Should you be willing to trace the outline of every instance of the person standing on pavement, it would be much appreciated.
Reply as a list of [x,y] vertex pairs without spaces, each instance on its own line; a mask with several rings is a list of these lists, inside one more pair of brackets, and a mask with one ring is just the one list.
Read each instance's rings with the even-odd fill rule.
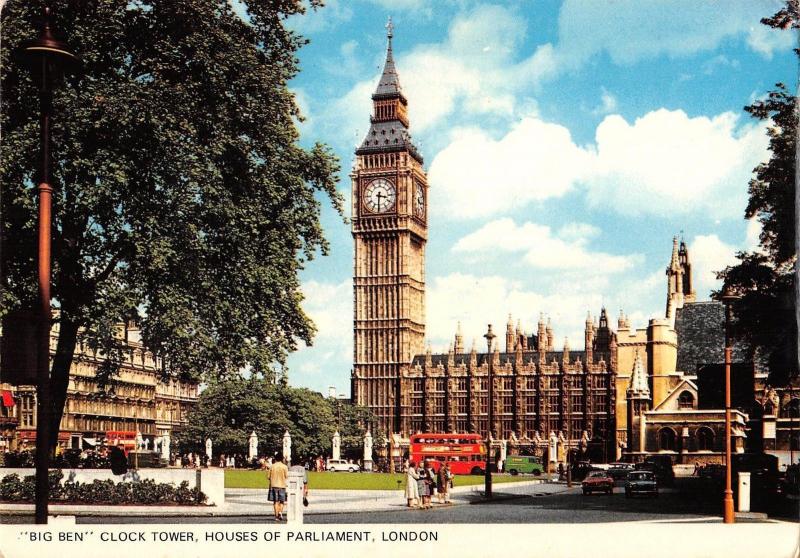
[[408,507],[414,507],[418,506],[420,495],[418,483],[420,477],[416,470],[416,465],[414,461],[410,461],[408,465],[406,477],[406,485],[405,496],[408,502]]
[[445,462],[440,468],[437,474],[437,495],[439,503],[442,504],[449,503],[449,488],[452,477],[449,466],[449,462]]
[[288,475],[288,468],[283,462],[283,454],[277,454],[271,467],[268,474],[269,484],[268,500],[273,502],[273,508],[275,517],[275,521],[283,521],[283,508],[286,501],[286,491]]
[[431,460],[427,460],[425,468],[427,487],[428,485],[428,493],[426,503],[428,508],[432,508],[432,496],[436,493],[437,475],[435,469],[433,468],[433,464]]

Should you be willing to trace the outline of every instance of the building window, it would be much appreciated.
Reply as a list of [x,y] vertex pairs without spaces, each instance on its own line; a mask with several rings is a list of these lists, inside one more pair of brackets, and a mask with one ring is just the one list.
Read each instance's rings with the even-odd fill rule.
[[676,443],[676,435],[675,431],[670,428],[664,428],[659,431],[658,437],[659,443],[659,449],[665,451],[675,451]]
[[696,433],[697,443],[697,447],[699,451],[710,451],[714,449],[714,432],[710,428],[706,427],[699,427]]
[[794,398],[788,403],[783,407],[783,411],[782,416],[786,418],[800,418],[800,399]]
[[21,426],[26,427],[31,427],[35,426],[35,400],[32,394],[20,395]]
[[691,393],[687,391],[683,391],[678,398],[678,404],[680,409],[689,409],[693,408],[694,404],[694,398]]

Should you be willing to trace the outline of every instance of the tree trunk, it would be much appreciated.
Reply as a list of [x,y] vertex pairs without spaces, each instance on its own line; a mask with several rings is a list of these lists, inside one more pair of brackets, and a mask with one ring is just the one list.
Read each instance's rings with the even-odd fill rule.
[[72,320],[66,319],[62,313],[61,317],[59,334],[56,351],[52,364],[51,373],[52,421],[51,425],[53,434],[51,440],[51,447],[54,451],[58,440],[58,434],[66,400],[69,381],[69,374],[74,357],[77,340],[78,324]]

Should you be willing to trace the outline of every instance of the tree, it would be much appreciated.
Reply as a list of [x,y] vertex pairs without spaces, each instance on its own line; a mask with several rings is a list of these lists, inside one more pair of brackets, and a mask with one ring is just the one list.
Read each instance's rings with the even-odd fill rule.
[[[728,267],[717,275],[743,297],[733,305],[737,319],[737,334],[748,346],[752,355],[759,354],[766,359],[770,373],[770,384],[782,385],[798,374],[798,325],[796,317],[797,283],[797,234],[795,208],[796,192],[796,160],[798,111],[797,98],[780,82],[764,99],[756,101],[744,109],[757,119],[768,121],[770,160],[754,168],[754,175],[749,184],[749,201],[745,213],[747,219],[757,218],[762,227],[759,249],[753,252],[741,252],[736,255],[740,263]],[[790,0],[773,17],[762,19],[762,23],[775,28],[800,29],[800,11],[797,0]]]
[[[295,123],[301,116],[287,83],[299,70],[295,54],[305,41],[283,25],[287,16],[304,12],[302,0],[243,0],[250,18],[241,19],[226,0],[96,0],[62,3],[55,15],[54,28],[68,31],[67,42],[84,60],[84,72],[55,91],[54,148],[53,305],[57,308],[58,342],[51,370],[53,390],[53,427],[57,431],[64,405],[69,372],[79,340],[107,355],[100,380],[115,372],[124,350],[113,330],[121,319],[138,319],[145,344],[164,361],[164,374],[193,379],[232,376],[248,364],[253,373],[271,378],[300,340],[310,345],[315,327],[302,310],[298,271],[317,253],[328,249],[319,220],[321,198],[327,197],[341,214],[341,199],[335,190],[338,161],[324,144],[301,149]],[[0,58],[3,100],[0,122],[4,135],[0,151],[0,178],[2,182],[2,285],[0,312],[35,305],[35,170],[38,157],[38,110],[36,91],[28,73],[12,62],[11,55],[22,40],[35,36],[41,7],[37,2],[9,1],[2,12],[4,43]]]
[[[367,425],[375,423],[375,417],[368,409],[325,397],[306,388],[297,388],[268,382],[259,377],[227,379],[213,384],[203,391],[196,406],[190,412],[187,426],[178,436],[179,443],[186,451],[203,451],[202,444],[208,436],[212,439],[216,453],[247,453],[248,438],[254,430],[259,438],[259,454],[270,455],[282,450],[283,435],[288,430],[292,438],[292,458],[294,462],[322,455],[330,455],[333,435],[338,428],[342,437],[342,447],[355,455],[363,445],[363,439]],[[372,431],[375,440],[382,439],[383,434]]]

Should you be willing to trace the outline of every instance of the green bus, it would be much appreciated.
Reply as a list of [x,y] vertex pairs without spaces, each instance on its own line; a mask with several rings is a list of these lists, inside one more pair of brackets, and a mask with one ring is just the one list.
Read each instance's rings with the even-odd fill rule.
[[512,475],[516,475],[522,473],[531,473],[537,476],[542,474],[544,470],[540,458],[532,456],[512,455],[508,455],[504,465],[504,470],[508,472]]

